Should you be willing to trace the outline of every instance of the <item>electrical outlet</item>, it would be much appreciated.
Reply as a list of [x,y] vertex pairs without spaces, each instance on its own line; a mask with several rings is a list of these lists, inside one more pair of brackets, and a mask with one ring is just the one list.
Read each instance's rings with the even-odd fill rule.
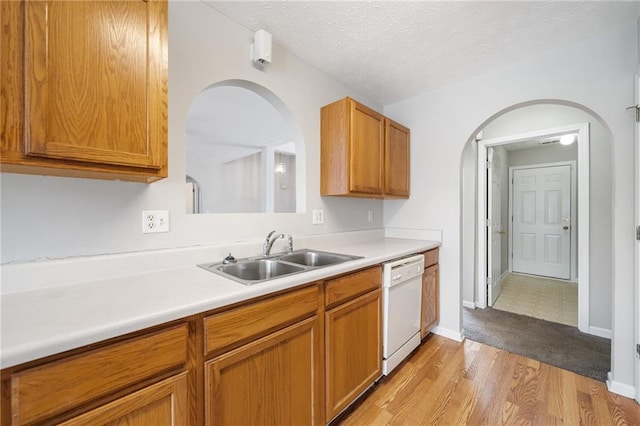
[[370,209],[368,211],[368,222],[374,223],[374,210]]
[[142,234],[151,233],[158,233],[169,232],[169,212],[166,210],[147,210],[142,212]]
[[312,220],[312,224],[323,224],[324,222],[324,210],[313,210]]

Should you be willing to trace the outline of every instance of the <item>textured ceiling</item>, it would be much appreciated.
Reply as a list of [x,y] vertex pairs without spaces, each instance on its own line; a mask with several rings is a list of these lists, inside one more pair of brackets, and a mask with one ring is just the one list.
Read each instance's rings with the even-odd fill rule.
[[265,29],[273,35],[273,41],[343,83],[383,105],[402,100],[421,92],[447,85],[565,44],[587,38],[626,22],[634,22],[640,14],[640,1],[619,2],[567,1],[532,2],[526,1],[490,2],[484,1],[241,1],[202,0],[251,31]]

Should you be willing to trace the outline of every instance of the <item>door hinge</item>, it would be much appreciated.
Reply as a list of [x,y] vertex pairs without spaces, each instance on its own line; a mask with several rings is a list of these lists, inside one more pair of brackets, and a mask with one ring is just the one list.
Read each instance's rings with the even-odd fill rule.
[[635,118],[637,123],[640,123],[640,105],[636,104],[638,105],[631,106],[626,108],[626,110],[630,110],[631,109],[635,110]]
[[640,241],[640,226],[637,226],[636,229],[636,240]]
[[637,352],[637,356],[640,357],[640,344],[637,344],[636,346]]

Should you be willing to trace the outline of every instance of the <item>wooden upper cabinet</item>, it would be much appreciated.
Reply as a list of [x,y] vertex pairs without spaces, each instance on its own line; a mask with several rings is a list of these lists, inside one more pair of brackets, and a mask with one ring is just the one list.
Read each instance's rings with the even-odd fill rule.
[[382,195],[383,191],[384,137],[384,119],[382,115],[354,101],[349,101],[350,117],[349,172],[349,192]]
[[410,194],[410,172],[409,168],[410,160],[409,152],[410,146],[410,130],[407,128],[389,119],[385,119],[385,164],[384,169],[385,183],[384,192],[388,197],[408,198]]
[[26,1],[22,2],[2,2],[2,47],[3,65],[0,90],[3,110],[2,137],[3,171],[148,181],[167,176],[167,1]]
[[381,114],[348,97],[321,108],[321,195],[327,195],[378,198],[409,198],[409,129],[386,118]]

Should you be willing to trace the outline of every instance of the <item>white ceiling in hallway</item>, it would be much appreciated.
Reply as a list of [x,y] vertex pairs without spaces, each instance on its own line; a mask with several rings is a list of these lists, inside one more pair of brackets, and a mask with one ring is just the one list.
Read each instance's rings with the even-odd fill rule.
[[407,1],[228,1],[202,0],[251,31],[265,29],[273,35],[273,43],[283,47],[339,81],[384,105],[402,100],[421,92],[444,86],[568,43],[588,38],[626,22],[635,22],[640,14],[640,1]]

